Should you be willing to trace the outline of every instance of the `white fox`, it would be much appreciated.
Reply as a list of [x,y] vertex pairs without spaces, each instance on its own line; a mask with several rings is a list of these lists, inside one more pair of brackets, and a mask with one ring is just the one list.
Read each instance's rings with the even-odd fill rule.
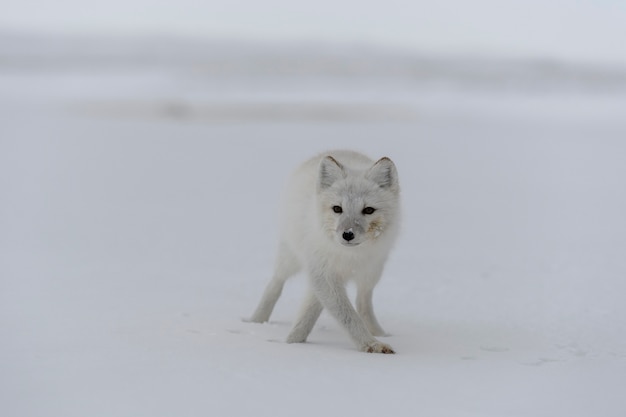
[[[373,337],[385,335],[374,314],[372,303],[373,289],[379,280],[389,252],[398,233],[400,212],[398,175],[394,163],[385,157],[375,162],[362,154],[351,151],[335,151],[316,156],[303,164],[293,175],[287,189],[284,217],[274,275],[268,285],[256,310],[249,321],[262,323],[268,321],[286,280],[304,267],[309,276],[310,285],[300,313],[287,339],[288,343],[305,342],[324,307],[343,326],[359,349],[367,352],[394,353],[393,348]],[[353,279],[357,285],[356,310],[351,304],[346,291],[346,283]]]

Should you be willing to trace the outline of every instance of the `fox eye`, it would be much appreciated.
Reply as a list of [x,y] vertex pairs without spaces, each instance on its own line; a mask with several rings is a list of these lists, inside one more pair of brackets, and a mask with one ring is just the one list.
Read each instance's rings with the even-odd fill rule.
[[342,213],[343,211],[341,206],[338,206],[336,205],[332,207],[332,210],[336,213]]
[[375,208],[371,207],[365,207],[362,211],[362,213],[368,215],[373,214],[376,210]]

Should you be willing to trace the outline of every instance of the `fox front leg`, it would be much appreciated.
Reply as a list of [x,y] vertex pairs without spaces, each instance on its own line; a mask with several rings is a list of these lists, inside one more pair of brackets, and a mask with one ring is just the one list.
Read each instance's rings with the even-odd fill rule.
[[379,324],[374,313],[372,302],[373,292],[373,288],[358,286],[357,291],[356,304],[358,313],[365,323],[371,334],[375,336],[386,336],[388,335]]
[[287,343],[304,343],[312,330],[323,309],[323,307],[319,300],[313,291],[309,290],[304,301],[299,315],[287,339]]
[[311,277],[313,290],[321,303],[342,326],[348,333],[355,344],[361,351],[373,353],[395,353],[392,348],[388,345],[379,341],[372,336],[365,323],[356,311],[350,302],[345,288],[339,280],[317,273],[313,273]]
[[382,274],[382,265],[372,268],[368,271],[356,281],[357,286],[356,303],[356,310],[363,320],[371,334],[375,336],[386,336],[388,335],[379,324],[374,312],[372,300],[373,296],[373,291]]

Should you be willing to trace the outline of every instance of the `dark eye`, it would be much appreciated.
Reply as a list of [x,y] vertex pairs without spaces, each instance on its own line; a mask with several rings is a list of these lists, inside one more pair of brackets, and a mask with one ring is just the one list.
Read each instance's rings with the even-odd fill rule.
[[341,206],[333,206],[332,209],[335,213],[342,213],[342,211],[343,211]]
[[371,207],[365,207],[362,211],[362,213],[368,215],[373,214],[376,210],[375,208]]

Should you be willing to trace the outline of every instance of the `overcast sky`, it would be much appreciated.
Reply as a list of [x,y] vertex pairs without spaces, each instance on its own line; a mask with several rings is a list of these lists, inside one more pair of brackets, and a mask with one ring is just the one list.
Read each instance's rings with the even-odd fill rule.
[[626,63],[626,0],[429,0],[311,0],[307,1],[287,0],[99,0],[0,0],[0,30],[73,33],[154,34],[192,35],[213,38],[294,41],[303,40],[369,44],[407,48],[436,53],[462,53],[492,55],[530,56]]

